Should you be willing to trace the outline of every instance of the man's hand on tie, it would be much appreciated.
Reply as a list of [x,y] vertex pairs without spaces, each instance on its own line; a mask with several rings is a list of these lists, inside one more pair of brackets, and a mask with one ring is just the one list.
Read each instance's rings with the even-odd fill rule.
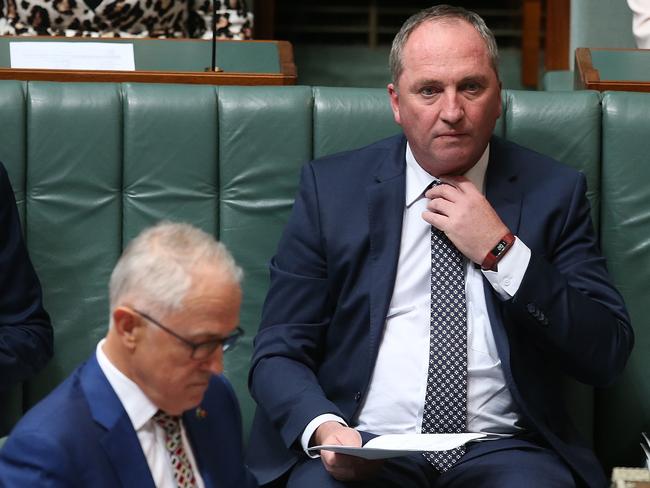
[[428,198],[427,209],[422,215],[425,221],[444,232],[461,253],[475,263],[481,264],[487,254],[509,230],[483,195],[465,176],[445,176],[440,178],[444,184],[432,187],[424,194]]

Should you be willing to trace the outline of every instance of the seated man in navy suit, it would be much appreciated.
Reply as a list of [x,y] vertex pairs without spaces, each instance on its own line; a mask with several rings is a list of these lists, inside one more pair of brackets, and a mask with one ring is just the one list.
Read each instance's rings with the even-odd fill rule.
[[[32,376],[45,365],[52,355],[53,347],[53,334],[49,316],[43,307],[41,286],[27,252],[23,237],[14,195],[5,167],[0,162],[0,396],[11,387]],[[0,415],[2,415],[2,407],[0,403]]]
[[[249,465],[261,484],[285,479],[290,487],[539,487],[607,486],[605,476],[594,455],[579,436],[565,410],[561,389],[563,374],[598,387],[610,384],[621,374],[633,345],[633,334],[623,300],[610,282],[591,222],[584,175],[549,158],[491,135],[502,108],[495,39],[480,17],[459,7],[436,5],[409,18],[393,42],[390,60],[393,82],[387,86],[394,117],[405,133],[360,149],[307,163],[291,216],[271,264],[271,282],[255,344],[249,381],[251,393],[258,403],[249,450]],[[492,433],[489,440],[446,451],[419,453],[378,463],[322,449],[320,460],[306,450],[309,446],[338,444],[357,446],[374,434],[460,433],[464,432]]]
[[187,224],[162,223],[143,232],[126,249],[113,271],[110,282],[110,324],[106,338],[100,341],[94,354],[46,398],[27,413],[14,430],[0,453],[0,485],[7,487],[178,487],[254,487],[258,484],[242,463],[241,419],[237,401],[229,382],[222,376],[224,351],[234,343],[241,332],[238,326],[241,297],[240,281],[242,273],[224,246],[209,235]]

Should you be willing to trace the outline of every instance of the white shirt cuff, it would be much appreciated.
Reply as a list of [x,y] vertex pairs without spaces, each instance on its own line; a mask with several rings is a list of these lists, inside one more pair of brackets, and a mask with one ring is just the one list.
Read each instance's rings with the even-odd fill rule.
[[321,455],[309,453],[307,450],[309,446],[309,442],[313,434],[318,427],[324,423],[330,421],[334,421],[339,423],[347,427],[348,425],[343,419],[336,415],[332,414],[322,414],[312,420],[306,427],[301,437],[301,445],[304,451],[308,457],[313,458],[317,458]]
[[517,237],[511,248],[502,259],[498,262],[498,271],[481,270],[501,299],[507,300],[513,297],[519,289],[530,260],[531,252],[529,248]]

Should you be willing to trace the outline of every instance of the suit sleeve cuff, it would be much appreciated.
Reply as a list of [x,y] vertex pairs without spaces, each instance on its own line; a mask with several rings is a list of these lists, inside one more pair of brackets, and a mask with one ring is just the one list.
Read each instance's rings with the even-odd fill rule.
[[322,414],[312,420],[306,427],[301,437],[301,445],[306,455],[311,458],[317,458],[321,455],[309,453],[307,450],[309,446],[309,442],[313,434],[320,425],[326,422],[330,421],[334,421],[346,426],[348,426],[346,422],[340,417],[336,415],[332,414]]
[[509,300],[515,295],[520,286],[528,266],[530,260],[531,252],[529,248],[517,237],[512,247],[507,253],[499,262],[498,267],[498,271],[482,270],[482,272],[500,298],[503,300]]

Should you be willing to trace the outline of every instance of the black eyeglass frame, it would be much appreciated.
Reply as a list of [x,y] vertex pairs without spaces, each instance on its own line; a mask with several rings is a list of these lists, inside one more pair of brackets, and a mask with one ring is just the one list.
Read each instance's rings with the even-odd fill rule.
[[[221,346],[224,353],[233,349],[236,345],[240,337],[244,335],[244,331],[241,327],[237,327],[230,335],[222,339],[214,339],[198,343],[188,340],[167,327],[152,317],[148,314],[133,308],[132,310],[139,315],[163,330],[177,339],[187,346],[192,350],[190,357],[195,360],[204,360],[210,357]],[[197,358],[197,351],[203,351]]]

